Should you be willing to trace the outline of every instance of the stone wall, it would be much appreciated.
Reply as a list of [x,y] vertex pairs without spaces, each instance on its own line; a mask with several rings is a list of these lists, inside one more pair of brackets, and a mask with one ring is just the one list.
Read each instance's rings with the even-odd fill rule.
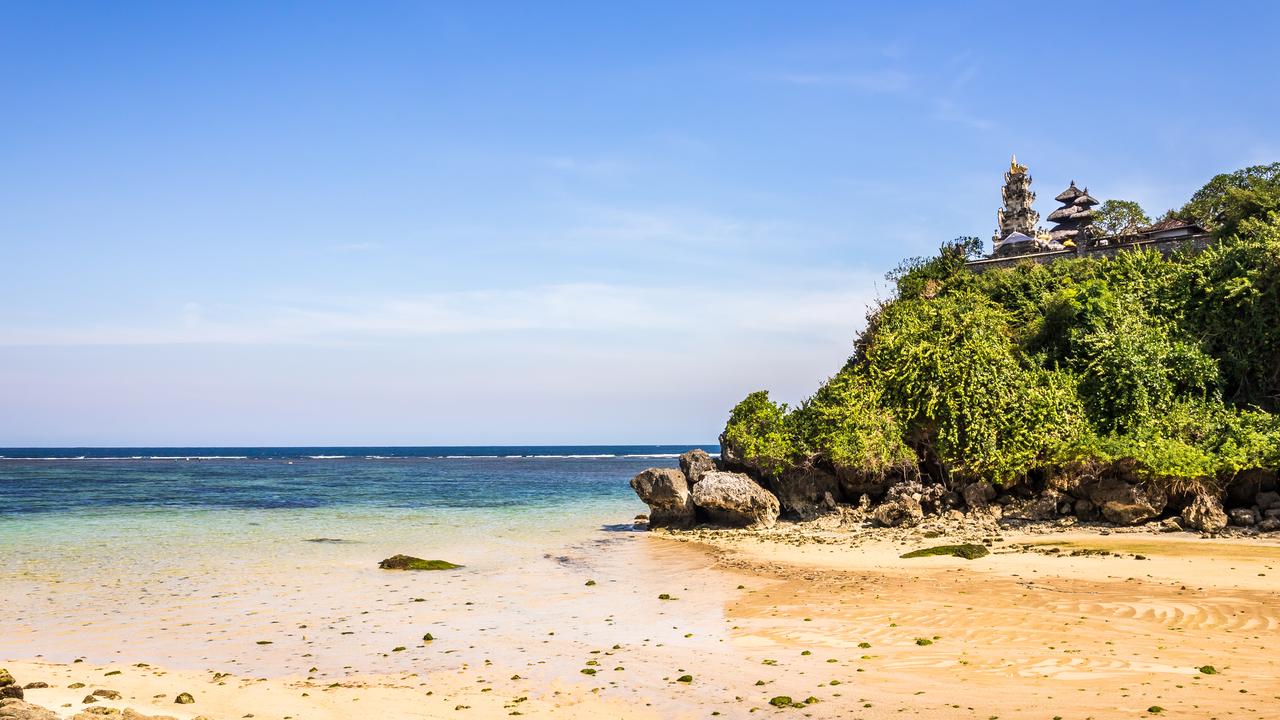
[[977,273],[996,268],[1012,268],[1024,262],[1047,264],[1060,259],[1083,257],[1109,257],[1124,251],[1143,249],[1154,249],[1166,255],[1182,250],[1199,251],[1207,248],[1212,241],[1211,235],[1199,235],[1190,237],[1155,240],[1144,240],[1116,245],[1079,248],[1001,258],[989,258],[968,262],[966,266]]

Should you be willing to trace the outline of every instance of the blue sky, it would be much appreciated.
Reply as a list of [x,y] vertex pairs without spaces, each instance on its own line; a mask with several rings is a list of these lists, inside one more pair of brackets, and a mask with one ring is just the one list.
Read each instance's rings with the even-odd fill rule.
[[870,302],[887,294],[884,271],[957,235],[991,236],[1009,153],[1031,167],[1042,215],[1072,178],[1101,198],[1136,199],[1154,214],[1180,204],[1214,173],[1280,159],[1279,6],[1272,3],[1080,3],[1061,5],[966,3],[92,3],[30,2],[0,6],[0,445],[649,443],[713,441],[733,403],[755,388],[797,402],[840,366]]

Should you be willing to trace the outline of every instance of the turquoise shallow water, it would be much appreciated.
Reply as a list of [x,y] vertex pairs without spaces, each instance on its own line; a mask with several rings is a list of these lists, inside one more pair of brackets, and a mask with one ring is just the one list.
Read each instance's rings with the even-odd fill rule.
[[485,561],[552,546],[616,524],[621,528],[645,508],[629,488],[630,477],[647,466],[673,466],[687,446],[565,446],[557,447],[341,448],[192,448],[0,449],[0,483],[7,501],[0,504],[0,547],[6,551],[0,569],[17,570],[36,558],[74,562],[141,562],[165,547],[195,560],[205,555],[261,556],[286,542],[296,554],[298,541],[321,539],[382,545],[399,541],[422,552],[432,551]]

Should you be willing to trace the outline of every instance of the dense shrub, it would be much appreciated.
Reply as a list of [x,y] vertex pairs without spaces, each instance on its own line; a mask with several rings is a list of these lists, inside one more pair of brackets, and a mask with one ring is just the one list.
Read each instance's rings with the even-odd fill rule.
[[1197,217],[1213,215],[1221,240],[1208,250],[1163,256],[1155,251],[1131,251],[1108,258],[1080,258],[973,273],[963,265],[977,247],[972,237],[945,244],[936,258],[908,260],[891,273],[897,297],[874,308],[846,366],[794,411],[772,402],[764,392],[752,393],[734,409],[722,438],[727,454],[764,474],[776,475],[794,467],[824,463],[873,476],[911,466],[938,479],[983,479],[1006,484],[1072,468],[1119,467],[1176,491],[1223,485],[1242,469],[1280,467],[1280,218],[1280,164],[1214,178],[1183,211]]

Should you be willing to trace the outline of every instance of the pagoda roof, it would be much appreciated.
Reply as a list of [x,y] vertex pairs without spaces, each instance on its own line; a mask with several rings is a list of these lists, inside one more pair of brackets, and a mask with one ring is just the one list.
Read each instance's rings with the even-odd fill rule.
[[1064,222],[1068,220],[1082,220],[1087,219],[1093,216],[1093,211],[1082,205],[1068,205],[1056,210],[1048,216],[1047,220],[1054,222]]
[[1072,180],[1070,186],[1060,194],[1055,197],[1056,201],[1064,203],[1071,203],[1077,198],[1088,194],[1084,191],[1080,190]]

